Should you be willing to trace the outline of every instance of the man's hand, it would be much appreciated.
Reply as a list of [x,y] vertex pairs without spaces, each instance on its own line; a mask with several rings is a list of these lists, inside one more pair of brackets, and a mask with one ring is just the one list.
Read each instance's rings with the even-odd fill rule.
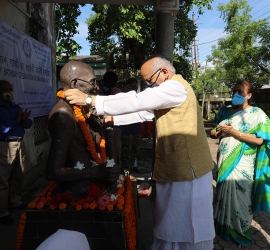
[[64,92],[65,94],[66,100],[68,100],[70,104],[74,104],[83,106],[87,105],[85,101],[88,96],[88,94],[84,93],[77,89],[69,89]]
[[25,109],[26,110],[22,111],[21,116],[21,120],[24,121],[30,116],[31,112],[31,110]]
[[[88,96],[88,94],[84,93],[77,89],[69,89],[64,92],[65,94],[66,100],[68,100],[70,104],[74,104],[84,106],[88,105],[86,103],[86,99]],[[91,94],[92,101],[91,106],[94,107],[95,107],[95,102],[96,96],[92,95]]]
[[20,107],[16,115],[15,119],[19,122],[21,121],[22,115],[22,110]]

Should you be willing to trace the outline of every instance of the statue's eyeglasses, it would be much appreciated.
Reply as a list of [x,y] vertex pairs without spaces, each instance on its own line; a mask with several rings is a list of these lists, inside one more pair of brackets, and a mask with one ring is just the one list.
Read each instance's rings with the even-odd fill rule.
[[76,85],[78,80],[85,82],[91,85],[91,86],[95,86],[97,83],[97,78],[94,78],[89,81],[84,80],[79,78],[75,78],[71,81],[74,81],[75,86]]

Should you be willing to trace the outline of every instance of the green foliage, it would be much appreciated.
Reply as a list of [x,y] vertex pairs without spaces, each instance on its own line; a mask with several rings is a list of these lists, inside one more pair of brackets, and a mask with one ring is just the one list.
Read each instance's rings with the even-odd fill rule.
[[217,70],[208,68],[209,69],[203,69],[197,72],[197,77],[195,80],[193,85],[192,85],[196,93],[201,93],[205,92],[210,93],[214,93],[212,92],[218,93],[228,91],[228,89],[223,83],[219,81],[218,76]]
[[[142,61],[145,59],[145,55],[154,54],[154,23],[153,16],[149,15],[149,11],[153,11],[152,6],[117,5],[93,5],[92,9],[96,14],[89,17],[86,22],[89,27],[88,39],[91,46],[91,54],[97,54],[107,56],[109,52],[113,55],[115,67],[125,69],[127,66],[126,53],[130,54],[128,66],[134,69],[139,69]],[[145,27],[149,28],[146,31]]]
[[74,35],[78,33],[77,29],[78,27],[78,22],[76,21],[77,17],[82,13],[79,8],[80,4],[63,4],[55,3],[55,21],[56,43],[57,43],[56,50],[56,60],[66,60],[71,57],[76,55],[78,51],[82,48],[76,41],[72,39]]
[[[88,25],[88,38],[91,48],[91,54],[96,54],[112,58],[113,56],[114,62],[110,59],[112,67],[120,69],[140,69],[141,65],[146,58],[155,52],[155,19],[153,6],[117,5],[93,5],[92,10],[96,13],[91,15],[86,22]],[[210,4],[213,0],[187,0],[185,1],[180,1],[180,8],[175,20],[175,25],[174,36],[175,40],[174,63],[177,72],[182,74],[187,80],[191,80],[192,73],[192,69],[189,62],[189,55],[190,57],[189,47],[197,33],[197,29],[193,22],[188,17],[188,13],[191,9],[193,4],[198,5],[201,14],[204,7],[211,8]],[[126,52],[130,55],[128,63],[126,60]]]
[[212,55],[208,59],[215,65],[215,69],[217,72],[217,78],[219,82],[224,82],[228,87],[232,87],[238,79],[243,79],[247,80],[253,84],[256,89],[268,82],[270,71],[267,63],[270,58],[270,39],[269,41],[270,33],[269,22],[265,19],[256,21],[252,21],[252,18],[250,14],[251,9],[246,0],[239,0],[237,1],[232,1],[227,4],[220,4],[218,8],[221,12],[221,16],[226,23],[225,31],[227,32],[227,37],[219,41],[217,46],[213,46]]

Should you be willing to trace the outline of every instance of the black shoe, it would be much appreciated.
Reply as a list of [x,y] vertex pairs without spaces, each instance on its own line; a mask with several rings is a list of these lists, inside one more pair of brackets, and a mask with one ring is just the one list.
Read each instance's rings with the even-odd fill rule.
[[17,209],[26,210],[27,209],[27,205],[25,204],[21,204],[21,205],[14,207],[8,209]]
[[8,225],[9,224],[13,224],[14,223],[14,219],[9,215],[7,215],[0,218],[0,223]]

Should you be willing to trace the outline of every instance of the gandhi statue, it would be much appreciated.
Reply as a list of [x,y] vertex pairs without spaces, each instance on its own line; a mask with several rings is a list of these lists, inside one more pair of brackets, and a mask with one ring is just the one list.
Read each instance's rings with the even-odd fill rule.
[[[50,150],[47,162],[46,177],[49,180],[56,180],[60,182],[60,186],[62,191],[75,193],[79,192],[93,181],[101,179],[107,182],[110,189],[116,188],[116,182],[120,172],[120,167],[116,164],[112,167],[108,167],[107,161],[102,164],[97,164],[89,151],[85,136],[83,133],[73,109],[73,105],[71,105],[62,97],[56,104],[50,113],[48,123],[48,128],[51,139],[51,143]],[[92,68],[86,64],[78,61],[70,61],[60,70],[60,79],[63,86],[63,90],[71,89],[75,88],[87,94],[96,94],[98,90],[96,82],[96,77]],[[114,141],[113,131],[103,131],[102,121],[86,107],[77,106],[80,110],[94,143],[94,149],[99,154],[100,149],[99,144],[102,134],[105,133],[106,137],[106,154],[109,160],[115,157]]]

